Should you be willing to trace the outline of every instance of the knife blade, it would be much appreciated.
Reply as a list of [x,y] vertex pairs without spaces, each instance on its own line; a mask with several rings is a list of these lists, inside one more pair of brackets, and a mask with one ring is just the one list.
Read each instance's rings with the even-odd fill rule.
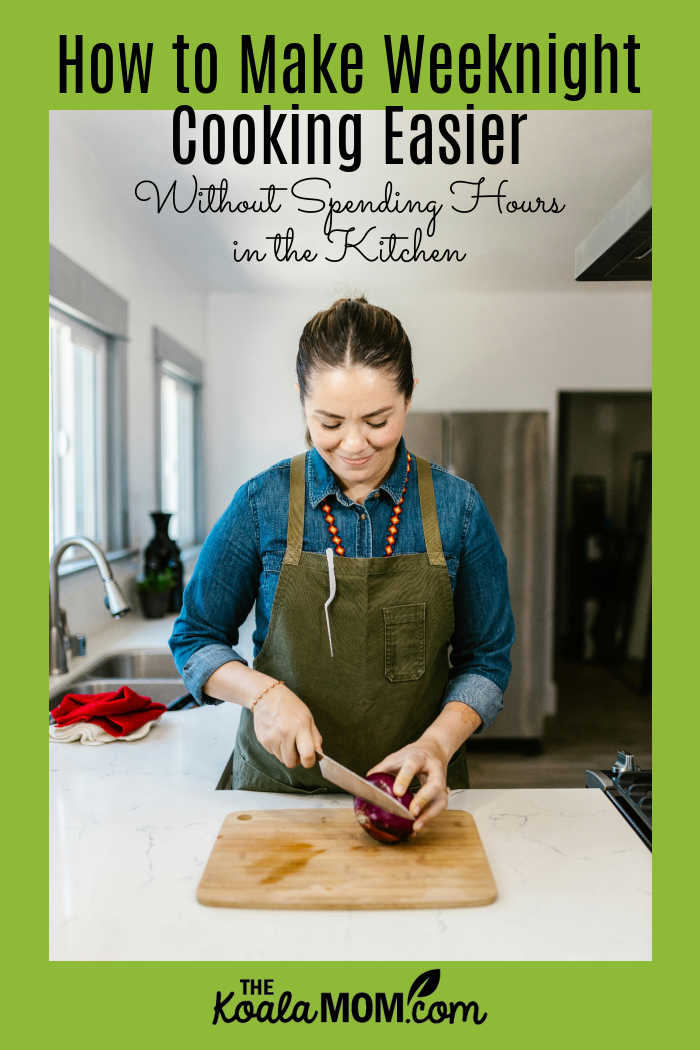
[[325,779],[353,795],[361,798],[393,814],[413,821],[414,818],[408,809],[394,796],[387,793],[366,779],[326,755],[319,754],[319,768]]

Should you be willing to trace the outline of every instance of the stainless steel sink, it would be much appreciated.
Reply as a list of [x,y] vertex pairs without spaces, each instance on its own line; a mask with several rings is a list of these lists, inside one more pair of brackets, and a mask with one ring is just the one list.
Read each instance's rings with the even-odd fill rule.
[[117,678],[128,684],[129,679],[173,679],[180,680],[170,652],[166,650],[144,650],[126,650],[107,655],[90,668],[85,674],[91,678]]
[[61,692],[50,699],[50,710],[57,706],[66,695],[71,693],[86,694],[113,692],[123,685],[127,685],[137,693],[148,697],[153,701],[167,704],[187,694],[187,688],[179,677],[170,653],[166,650],[125,650],[107,655],[86,671],[82,677],[74,681]]
[[135,679],[128,681],[121,679],[99,678],[87,678],[77,680],[60,693],[50,699],[50,710],[57,706],[67,694],[86,694],[115,692],[121,685],[127,685],[139,694],[148,697],[155,702],[167,704],[187,694],[187,690],[183,682],[178,679]]

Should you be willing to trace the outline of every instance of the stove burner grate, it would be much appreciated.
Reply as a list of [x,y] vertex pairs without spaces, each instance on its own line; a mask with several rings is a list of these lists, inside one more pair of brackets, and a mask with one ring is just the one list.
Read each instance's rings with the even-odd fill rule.
[[610,771],[598,771],[586,770],[586,787],[594,787],[602,790],[650,849],[652,844],[652,775],[650,770],[639,770],[633,755],[620,749],[616,762]]

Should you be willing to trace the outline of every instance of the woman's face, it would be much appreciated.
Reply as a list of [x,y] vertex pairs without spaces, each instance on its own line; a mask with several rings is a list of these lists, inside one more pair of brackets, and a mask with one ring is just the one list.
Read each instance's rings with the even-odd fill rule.
[[320,369],[312,377],[303,407],[312,443],[346,489],[367,487],[367,493],[378,485],[391,469],[397,445],[401,438],[410,401],[398,390],[393,376],[388,371],[362,366]]

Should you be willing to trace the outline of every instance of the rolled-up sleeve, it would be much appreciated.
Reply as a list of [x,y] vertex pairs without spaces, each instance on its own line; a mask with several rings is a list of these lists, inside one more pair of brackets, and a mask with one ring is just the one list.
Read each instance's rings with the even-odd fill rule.
[[257,524],[247,484],[239,489],[231,503],[212,530],[204,543],[191,578],[184,592],[182,609],[175,623],[169,643],[176,666],[190,692],[200,704],[208,701],[202,690],[208,678],[222,665],[232,661],[247,662],[236,650],[240,627],[248,615],[256,598],[261,565]]
[[443,705],[455,701],[467,704],[481,716],[482,724],[477,732],[491,725],[503,707],[503,697],[511,672],[510,651],[515,637],[514,624],[509,595],[506,559],[492,521],[478,492],[474,488],[466,505],[462,547],[454,594],[455,627],[452,643],[450,679],[443,700]]

